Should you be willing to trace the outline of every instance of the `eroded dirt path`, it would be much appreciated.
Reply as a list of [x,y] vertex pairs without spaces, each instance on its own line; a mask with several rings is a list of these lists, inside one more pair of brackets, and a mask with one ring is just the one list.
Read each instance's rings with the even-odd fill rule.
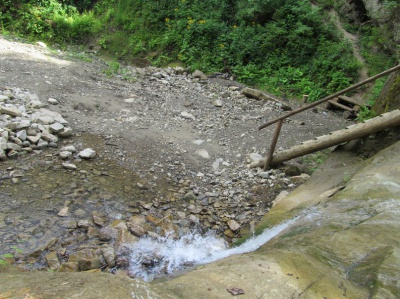
[[369,78],[367,71],[366,64],[364,58],[362,57],[359,45],[359,41],[358,36],[349,32],[345,30],[340,20],[339,16],[335,10],[331,9],[329,13],[333,22],[338,30],[338,31],[342,33],[345,40],[349,41],[350,45],[351,45],[354,57],[357,59],[361,66],[361,68],[359,72],[359,77],[358,81],[363,81]]

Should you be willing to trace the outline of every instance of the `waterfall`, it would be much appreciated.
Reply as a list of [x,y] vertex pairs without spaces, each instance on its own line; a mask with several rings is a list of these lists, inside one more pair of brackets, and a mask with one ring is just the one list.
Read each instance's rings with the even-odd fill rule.
[[178,239],[174,239],[168,236],[156,238],[144,237],[130,246],[130,254],[129,271],[131,275],[136,278],[140,278],[145,281],[149,281],[166,274],[170,274],[190,266],[204,264],[216,261],[235,254],[240,254],[253,251],[255,250],[289,227],[296,221],[298,217],[265,230],[262,234],[251,238],[246,241],[238,247],[229,248],[227,243],[221,238],[211,232],[204,235],[194,232],[182,236]]

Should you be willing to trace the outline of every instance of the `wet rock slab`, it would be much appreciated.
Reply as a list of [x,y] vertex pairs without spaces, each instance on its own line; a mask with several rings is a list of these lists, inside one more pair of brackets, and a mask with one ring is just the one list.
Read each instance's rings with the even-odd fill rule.
[[[400,293],[397,283],[400,277],[397,270],[400,264],[397,253],[400,237],[399,230],[400,214],[396,211],[400,205],[400,198],[396,190],[400,184],[397,164],[400,142],[384,150],[365,164],[350,180],[345,189],[338,189],[334,192],[323,192],[318,196],[308,197],[308,201],[296,200],[311,194],[303,187],[299,191],[285,197],[266,215],[262,225],[266,226],[293,218],[294,215],[300,215],[291,227],[255,252],[231,257],[206,266],[171,281],[159,284],[170,293],[199,298],[212,292],[214,298],[226,298],[225,290],[227,286],[234,286],[244,290],[246,295],[257,297],[262,296],[269,298],[288,298],[303,295],[309,298],[337,297],[362,298],[399,297]],[[309,179],[307,189],[314,187],[321,192],[318,174]],[[327,189],[335,186],[335,178],[330,184],[324,183]],[[338,170],[337,177],[341,176],[342,172]]]

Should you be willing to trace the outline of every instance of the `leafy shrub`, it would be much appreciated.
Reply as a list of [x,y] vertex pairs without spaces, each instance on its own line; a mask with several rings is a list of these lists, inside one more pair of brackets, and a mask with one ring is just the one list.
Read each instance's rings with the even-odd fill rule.
[[[321,9],[305,0],[172,0],[168,1],[112,0],[93,1],[85,0],[4,0],[1,9],[0,21],[3,28],[34,38],[41,38],[56,42],[85,43],[99,33],[100,23],[108,25],[101,30],[99,42],[103,50],[107,50],[118,59],[129,59],[139,56],[143,57],[152,51],[152,62],[161,65],[176,61],[192,69],[199,68],[206,72],[220,71],[235,74],[239,80],[247,84],[262,87],[272,92],[293,97],[300,97],[304,94],[309,94],[309,99],[312,101],[350,85],[358,75],[359,67],[348,44],[337,35]],[[319,0],[319,4],[327,8],[331,6],[333,1],[327,0]],[[93,12],[84,11],[93,7]]]
[[[348,44],[342,41],[325,22],[319,9],[311,6],[307,1],[252,1],[251,6],[245,1],[190,1],[183,0],[175,2],[176,8],[163,13],[165,28],[160,33],[163,37],[160,46],[172,56],[189,66],[200,67],[205,71],[227,71],[237,75],[238,79],[247,84],[261,86],[273,92],[299,97],[306,93],[310,95],[309,99],[313,100],[346,87],[352,83],[357,76],[359,67]],[[227,18],[220,9],[228,9],[237,13]],[[210,3],[214,5],[211,10]]]
[[[3,28],[11,32],[15,32],[25,37],[32,39],[42,39],[55,42],[68,43],[83,43],[90,39],[99,27],[99,23],[91,12],[87,13],[79,13],[76,7],[66,4],[73,1],[66,1],[46,0],[33,0],[17,1],[16,6],[7,0],[2,8],[0,17],[0,21]],[[82,5],[89,2],[82,1]],[[6,12],[7,7],[11,9]],[[14,5],[14,9],[10,8]]]
[[58,15],[54,17],[53,30],[54,35],[53,40],[69,43],[87,43],[90,39],[94,33],[97,26],[97,23],[92,13],[85,13],[81,14],[73,14],[72,16],[62,15]]

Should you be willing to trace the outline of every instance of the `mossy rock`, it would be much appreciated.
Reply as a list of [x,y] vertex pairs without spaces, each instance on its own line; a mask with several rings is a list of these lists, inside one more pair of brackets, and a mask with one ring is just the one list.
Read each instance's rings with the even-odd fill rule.
[[374,105],[373,110],[380,114],[397,109],[400,109],[400,70],[391,75],[385,84],[379,96]]

